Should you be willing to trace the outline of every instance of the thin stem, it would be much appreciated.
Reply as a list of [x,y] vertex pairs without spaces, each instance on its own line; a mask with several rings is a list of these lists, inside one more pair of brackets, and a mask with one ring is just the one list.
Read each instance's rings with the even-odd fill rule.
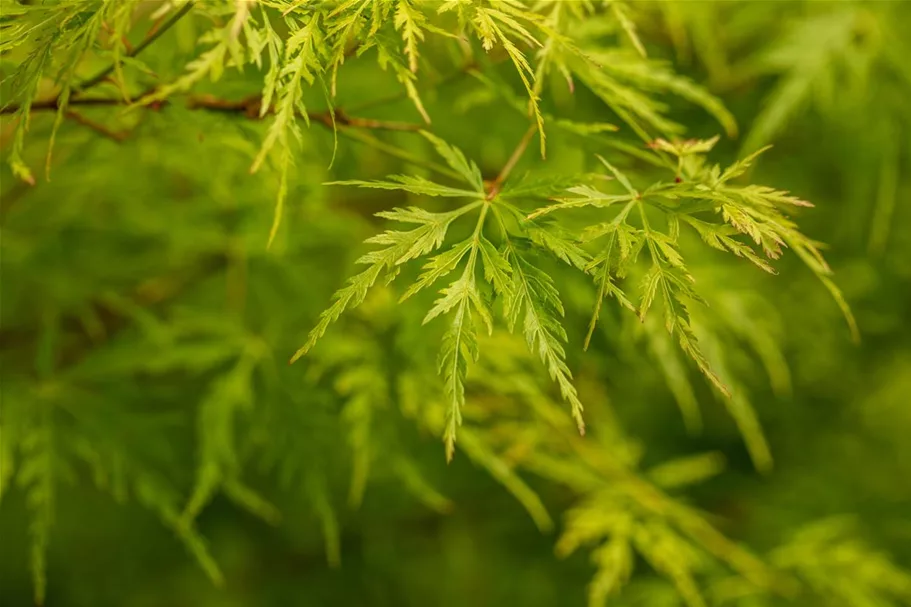
[[[223,99],[207,95],[190,97],[187,102],[187,109],[242,114],[251,119],[259,119],[260,115],[261,99],[258,95],[237,101]],[[386,121],[350,116],[341,109],[335,109],[335,121],[338,125],[350,127],[377,130],[408,131],[419,131],[424,127],[418,124],[396,121]],[[68,107],[82,106],[87,107],[98,107],[121,106],[129,104],[125,100],[118,98],[83,98],[70,100]],[[29,110],[33,111],[55,111],[59,109],[59,98],[54,98],[33,103]],[[323,112],[307,112],[307,119],[332,127],[333,121],[329,111]],[[0,113],[5,114],[15,113],[20,107],[16,105],[0,108]],[[160,107],[165,102],[155,105],[147,107]]]
[[[377,130],[408,131],[418,131],[422,129],[422,125],[397,121],[386,121],[349,116],[343,109],[337,108],[334,112],[334,117],[329,111],[319,112],[309,112],[305,115],[309,120],[317,122],[329,127],[334,125]],[[207,95],[191,97],[187,104],[188,109],[198,109],[216,112],[235,113],[244,113],[248,118],[257,119],[261,116],[261,97],[257,95],[238,101],[231,101]],[[266,114],[273,114],[273,108],[269,108]]]
[[[344,111],[336,110],[334,124],[330,112],[312,112],[307,114],[307,118],[327,128],[337,128],[338,133],[350,139],[361,142],[389,155],[405,161],[417,166],[421,166],[456,180],[460,180],[462,176],[444,166],[421,158],[363,133],[357,133],[356,129],[399,131],[403,132],[415,132],[421,129],[421,125],[410,123],[369,119],[349,116]],[[259,120],[261,98],[256,96],[237,101],[227,100],[209,96],[190,97],[187,103],[187,109],[243,115],[249,119]],[[100,99],[77,99],[70,100],[69,106],[121,106],[127,103],[121,98]],[[59,99],[55,98],[34,103],[30,110],[37,111],[56,111],[59,107]],[[9,106],[1,109],[0,114],[13,113],[18,110],[18,106]],[[71,116],[87,126],[100,130],[98,123],[89,124],[86,119],[81,119]],[[168,103],[163,101],[160,105],[144,106],[150,109],[157,109]],[[118,133],[115,138],[122,141],[127,135]]]
[[634,198],[627,203],[613,220],[612,223],[616,225],[619,225],[625,221],[631,210],[634,205],[639,204],[641,205],[641,199]]
[[121,144],[128,136],[128,132],[113,131],[104,125],[92,120],[73,110],[66,111],[66,117],[71,119],[76,122],[91,129],[100,134]]
[[475,246],[479,243],[486,217],[491,205],[488,201],[484,201],[474,233],[472,238]]
[[610,280],[611,264],[611,254],[616,236],[616,231],[610,234],[606,248],[605,259],[604,258],[601,280],[599,285],[597,298],[588,329],[583,345],[583,350],[587,351],[589,347],[600,316],[600,312],[607,292],[607,286]]
[[491,207],[490,203],[485,201],[482,208],[474,231],[472,237],[472,243],[468,261],[464,270],[464,276],[469,278],[474,283],[474,273],[476,265],[476,261],[481,237],[487,214]]
[[514,251],[511,239],[510,239],[506,221],[497,206],[491,205],[498,224],[502,233],[504,245],[512,252]]
[[[123,105],[123,100],[116,98],[86,98],[82,99],[71,99],[67,106],[81,106],[90,107],[94,106],[101,107]],[[60,101],[58,97],[55,98],[33,102],[29,108],[30,112],[39,111],[58,111]],[[0,114],[13,114],[19,111],[21,106],[18,104],[11,104],[0,108]]]
[[335,115],[336,121],[351,127],[379,130],[410,131],[418,131],[423,129],[423,126],[411,123],[395,121],[384,121],[364,118],[350,117],[340,111],[342,110],[336,110]]
[[443,166],[414,155],[409,152],[402,150],[384,142],[366,133],[356,131],[350,128],[339,128],[337,132],[341,135],[365,144],[389,155],[400,159],[415,165],[420,166],[457,180],[463,179],[458,173]]
[[495,183],[500,184],[504,183],[507,178],[526,150],[528,145],[537,129],[535,125],[531,125],[528,129],[496,179]]
[[490,185],[487,196],[487,200],[491,200],[496,197],[499,193],[503,184],[523,155],[537,129],[535,125],[531,125],[524,135],[500,172],[495,179]]
[[650,255],[654,263],[660,270],[661,268],[660,256],[652,237],[652,234],[648,220],[646,215],[645,206],[640,198],[635,200],[637,204],[643,226],[643,231],[646,237],[646,241],[649,249]]

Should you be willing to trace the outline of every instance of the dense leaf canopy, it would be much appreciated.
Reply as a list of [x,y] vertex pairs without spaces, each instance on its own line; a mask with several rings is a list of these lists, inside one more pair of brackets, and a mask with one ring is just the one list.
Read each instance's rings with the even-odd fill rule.
[[0,50],[3,168],[0,459],[1,602],[70,605],[176,604],[569,605],[886,607],[911,604],[911,446],[910,248],[900,234],[911,225],[911,86],[910,5],[896,2],[625,2],[609,0],[0,0]]

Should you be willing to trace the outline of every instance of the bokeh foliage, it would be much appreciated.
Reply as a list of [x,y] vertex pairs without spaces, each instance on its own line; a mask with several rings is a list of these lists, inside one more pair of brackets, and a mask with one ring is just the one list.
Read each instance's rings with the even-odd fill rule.
[[627,2],[187,0],[0,0],[3,150],[10,162],[2,177],[0,488],[0,603],[67,605],[449,605],[519,603],[526,605],[898,606],[911,603],[911,335],[909,329],[911,194],[911,9],[901,2]]

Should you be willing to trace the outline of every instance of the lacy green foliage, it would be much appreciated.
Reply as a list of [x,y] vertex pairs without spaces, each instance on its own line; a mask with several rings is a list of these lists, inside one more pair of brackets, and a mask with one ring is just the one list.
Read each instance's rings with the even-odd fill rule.
[[[485,431],[490,440],[502,449],[512,466],[562,485],[578,496],[578,504],[566,513],[565,528],[555,547],[558,555],[566,556],[585,545],[595,544],[591,557],[598,570],[589,588],[589,604],[599,606],[622,589],[633,573],[636,552],[657,572],[672,582],[688,605],[705,605],[697,578],[720,563],[740,574],[755,592],[777,587],[776,574],[758,559],[723,536],[698,512],[671,497],[667,493],[718,474],[724,466],[723,456],[713,453],[670,461],[647,470],[640,470],[641,450],[616,431],[601,395],[591,395],[603,423],[600,435],[581,438],[570,433],[565,419],[536,384],[523,376],[526,372],[521,351],[507,341],[477,373],[473,384],[516,395],[514,401],[498,412],[506,419]],[[509,414],[527,419],[523,433],[509,431],[516,422]],[[535,504],[524,504],[534,518]]]
[[36,602],[43,602],[46,592],[46,553],[53,520],[56,462],[51,423],[48,419],[37,420],[33,425],[27,425],[20,440],[22,456],[18,478],[20,484],[24,487],[29,508],[32,514],[32,518],[29,530],[32,544],[31,559]]
[[[783,247],[790,246],[828,286],[830,270],[814,242],[802,235],[783,212],[809,204],[787,193],[763,186],[734,186],[731,181],[746,172],[755,154],[722,171],[719,166],[706,167],[701,156],[712,148],[716,140],[673,143],[658,138],[652,148],[677,157],[677,177],[674,183],[658,183],[639,193],[624,174],[600,158],[626,193],[609,195],[586,185],[570,188],[571,197],[527,215],[509,200],[534,199],[551,193],[552,183],[515,190],[495,183],[486,192],[479,169],[458,150],[425,133],[448,164],[471,189],[449,187],[417,177],[395,176],[384,182],[334,182],[370,188],[400,190],[420,195],[469,199],[462,208],[444,213],[429,213],[418,208],[378,213],[387,219],[421,226],[407,232],[389,231],[366,242],[388,247],[364,256],[358,261],[370,267],[350,280],[348,286],[336,293],[334,302],[292,361],[306,353],[347,308],[358,305],[385,271],[387,284],[396,278],[402,264],[441,248],[453,221],[478,209],[478,219],[471,236],[429,259],[415,283],[404,292],[402,301],[462,267],[461,275],[446,290],[424,318],[424,324],[451,311],[452,321],[443,339],[439,368],[452,403],[446,430],[447,455],[451,459],[464,403],[464,378],[468,365],[479,357],[474,314],[491,333],[493,326],[491,310],[477,285],[479,251],[488,290],[503,299],[503,314],[511,331],[524,315],[523,330],[530,349],[536,350],[571,408],[580,432],[584,432],[581,404],[564,359],[566,334],[558,319],[564,312],[552,278],[528,261],[524,243],[546,250],[566,262],[594,274],[599,295],[586,342],[591,341],[604,297],[612,296],[644,320],[656,299],[663,305],[666,331],[676,337],[681,349],[725,396],[732,396],[701,351],[691,324],[688,306],[702,301],[677,245],[681,222],[691,227],[711,247],[744,258],[767,272],[775,272],[766,260],[778,259]],[[591,206],[599,208],[620,207],[610,220],[587,228],[578,239],[584,243],[605,238],[604,248],[593,258],[549,224],[535,220],[556,210]],[[749,403],[742,394],[732,401],[731,409],[751,447],[756,465],[767,469],[770,458]],[[649,266],[642,279],[637,306],[615,282],[633,272],[642,249],[648,250]],[[494,244],[483,233],[489,208],[498,221],[500,245]],[[668,230],[661,231],[650,224],[645,205],[664,214]],[[632,210],[638,211],[639,225],[629,223]],[[759,251],[734,236],[750,237]],[[706,215],[720,216],[720,220],[706,219]],[[846,311],[853,329],[854,318]]]
[[[780,40],[765,34],[778,27],[778,5],[541,0],[169,0],[1,0],[4,145],[13,175],[30,186],[4,187],[3,411],[0,420],[0,495],[21,495],[26,505],[35,601],[44,602],[57,513],[84,479],[118,503],[131,501],[158,517],[215,584],[232,584],[230,565],[199,531],[197,521],[222,499],[272,526],[316,523],[329,566],[342,565],[352,513],[391,485],[437,515],[459,510],[462,500],[424,458],[424,436],[442,437],[447,461],[458,451],[511,494],[543,533],[560,523],[558,557],[589,548],[595,573],[587,591],[590,605],[900,605],[910,597],[908,573],[859,539],[864,530],[833,523],[808,524],[816,510],[761,533],[765,553],[740,545],[744,530],[692,504],[693,485],[722,474],[726,458],[718,452],[686,456],[657,444],[659,465],[622,431],[617,417],[636,409],[659,421],[664,400],[677,402],[688,433],[718,432],[713,399],[732,419],[755,470],[770,473],[776,445],[760,424],[771,398],[800,392],[791,363],[830,332],[808,321],[804,340],[793,338],[789,309],[827,309],[816,292],[828,290],[857,336],[857,324],[816,241],[799,228],[809,203],[778,188],[751,183],[761,150],[722,165],[708,163],[720,139],[684,139],[687,130],[737,136],[737,121],[721,100],[662,57],[665,33],[682,58],[692,53],[720,89],[775,77],[741,144],[747,152],[784,135],[811,102],[840,118],[875,104],[900,133],[911,127],[902,101],[911,81],[897,28],[902,9],[850,3],[791,14]],[[903,182],[904,138],[871,151],[879,178],[869,234],[870,248],[884,252]],[[759,282],[788,264],[789,250],[826,288],[799,292],[814,304],[787,302],[792,276]],[[31,170],[38,151],[55,171],[55,183],[37,183]],[[348,255],[367,234],[355,273],[338,289]],[[304,327],[312,327],[304,345],[284,364]],[[712,123],[690,125],[689,106]]]
[[[463,153],[430,134],[424,133],[446,162],[464,181],[463,188],[457,189],[416,177],[394,176],[383,182],[342,181],[335,184],[406,191],[414,194],[468,199],[459,209],[443,213],[431,213],[415,207],[378,213],[384,219],[420,226],[405,232],[390,230],[366,242],[387,247],[360,257],[359,263],[368,264],[368,269],[352,278],[347,286],[335,294],[335,303],[323,313],[321,323],[314,328],[307,343],[292,360],[306,353],[345,310],[364,301],[367,290],[386,272],[385,284],[393,281],[403,264],[431,253],[443,246],[449,228],[458,219],[477,210],[475,226],[468,237],[427,260],[419,277],[403,294],[401,302],[460,269],[459,277],[444,289],[423,320],[424,325],[442,315],[450,315],[439,358],[439,367],[450,402],[444,436],[448,459],[452,457],[465,399],[465,377],[469,364],[479,358],[477,325],[493,333],[492,295],[500,297],[503,317],[511,331],[520,323],[529,348],[538,354],[564,398],[570,404],[581,433],[584,429],[582,406],[565,360],[566,333],[559,320],[564,308],[551,278],[529,260],[530,248],[536,239],[568,263],[570,254],[581,260],[581,251],[546,226],[535,224],[523,225],[521,210],[504,199],[510,197],[509,185],[486,191],[478,166],[466,159]],[[497,230],[495,237],[485,231],[488,214],[496,223],[488,230]],[[523,196],[533,196],[537,191],[525,189]]]
[[911,576],[895,567],[887,558],[856,538],[854,522],[843,517],[815,522],[800,531],[770,555],[770,560],[779,567],[799,577],[829,604],[838,605],[867,604],[888,604],[892,601],[911,601]]
[[[900,149],[907,155],[908,114],[904,100],[911,89],[911,76],[905,58],[909,50],[902,28],[908,8],[899,3],[842,2],[836,7],[794,4],[783,14],[770,6],[722,5],[698,9],[685,3],[663,2],[654,5],[666,20],[679,55],[695,55],[704,63],[717,87],[730,88],[772,76],[774,80],[741,146],[748,153],[787,133],[798,119],[806,119],[814,110],[849,132],[854,145],[869,148],[872,167],[864,163],[844,163],[859,190],[858,195],[875,198],[876,202],[868,230],[869,245],[872,252],[883,252],[897,204],[895,169],[902,164]],[[744,23],[744,19],[777,25],[778,34],[770,39],[758,36],[756,28],[734,27],[729,29],[723,45],[711,34],[726,23]],[[875,113],[881,117],[874,129],[856,128],[858,112]]]
[[[621,186],[625,193],[607,194],[586,185],[569,189],[573,195],[531,214],[532,219],[559,210],[589,207],[608,210],[610,219],[585,228],[580,239],[587,242],[603,242],[603,247],[584,268],[594,276],[599,295],[585,344],[590,343],[605,297],[613,297],[622,306],[637,313],[643,322],[656,300],[662,304],[666,331],[676,338],[680,348],[727,399],[732,413],[747,440],[755,463],[759,468],[768,468],[770,456],[750,405],[740,390],[735,397],[713,368],[722,368],[720,350],[716,345],[713,366],[702,351],[691,321],[690,306],[703,301],[678,245],[681,225],[690,227],[708,246],[743,258],[767,272],[775,273],[769,262],[779,257],[783,247],[790,246],[828,286],[831,271],[818,250],[818,245],[798,232],[795,224],[783,213],[809,204],[784,192],[763,186],[734,186],[731,181],[744,173],[757,154],[752,155],[723,171],[719,166],[706,167],[700,155],[711,150],[716,140],[682,142],[675,145],[659,138],[652,148],[677,156],[677,177],[673,183],[656,183],[641,192],[633,187],[628,177],[602,158],[602,162]],[[667,353],[662,351],[661,361],[690,427],[698,425],[692,390],[680,381],[681,373]],[[618,283],[634,272],[642,250],[647,250],[648,266],[640,280],[637,306]],[[650,212],[662,215],[666,230],[658,229],[649,218]],[[851,328],[856,331],[854,318],[846,311]],[[745,237],[753,241],[754,247],[736,236]],[[633,225],[632,219],[637,213],[639,222]]]

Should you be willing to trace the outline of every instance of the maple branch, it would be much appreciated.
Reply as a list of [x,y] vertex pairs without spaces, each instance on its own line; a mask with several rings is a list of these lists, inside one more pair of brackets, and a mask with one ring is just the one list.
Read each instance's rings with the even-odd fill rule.
[[[187,108],[191,110],[197,109],[206,111],[241,114],[250,119],[259,119],[261,115],[261,99],[258,95],[235,101],[206,95],[190,97],[187,102]],[[338,108],[334,110],[334,121],[336,126],[377,130],[408,131],[417,131],[424,127],[418,124],[396,121],[386,121],[350,116],[343,110]],[[119,98],[77,98],[69,101],[66,107],[101,107],[124,106],[128,103]],[[57,111],[60,106],[58,97],[34,102],[31,106],[30,111]],[[328,111],[321,112],[307,112],[307,119],[331,128],[333,124],[333,115]],[[14,114],[19,108],[18,104],[0,108],[0,114]],[[150,109],[159,109],[165,102],[144,106]],[[273,113],[271,108],[265,115]]]
[[104,125],[92,120],[81,114],[73,110],[67,110],[65,115],[68,118],[95,131],[100,134],[113,140],[118,143],[125,141],[129,135],[129,132],[123,131],[113,131]]
[[[124,105],[123,99],[115,98],[79,98],[72,99],[67,103],[67,107],[79,106],[88,107],[99,107]],[[60,107],[60,101],[58,97],[33,102],[29,108],[30,112],[37,111],[57,111]],[[11,104],[0,108],[0,114],[13,114],[19,111],[21,105],[17,104]]]
[[[408,131],[417,131],[421,129],[421,125],[410,123],[394,121],[386,121],[348,116],[341,108],[335,110],[319,112],[307,112],[307,118],[331,128],[333,124],[333,117],[335,126],[381,130]],[[251,119],[258,119],[261,115],[261,97],[257,95],[238,101],[232,101],[210,96],[203,96],[191,97],[187,105],[188,109],[198,109],[216,112],[233,113],[241,113]],[[270,115],[273,111],[271,107],[266,113]]]

